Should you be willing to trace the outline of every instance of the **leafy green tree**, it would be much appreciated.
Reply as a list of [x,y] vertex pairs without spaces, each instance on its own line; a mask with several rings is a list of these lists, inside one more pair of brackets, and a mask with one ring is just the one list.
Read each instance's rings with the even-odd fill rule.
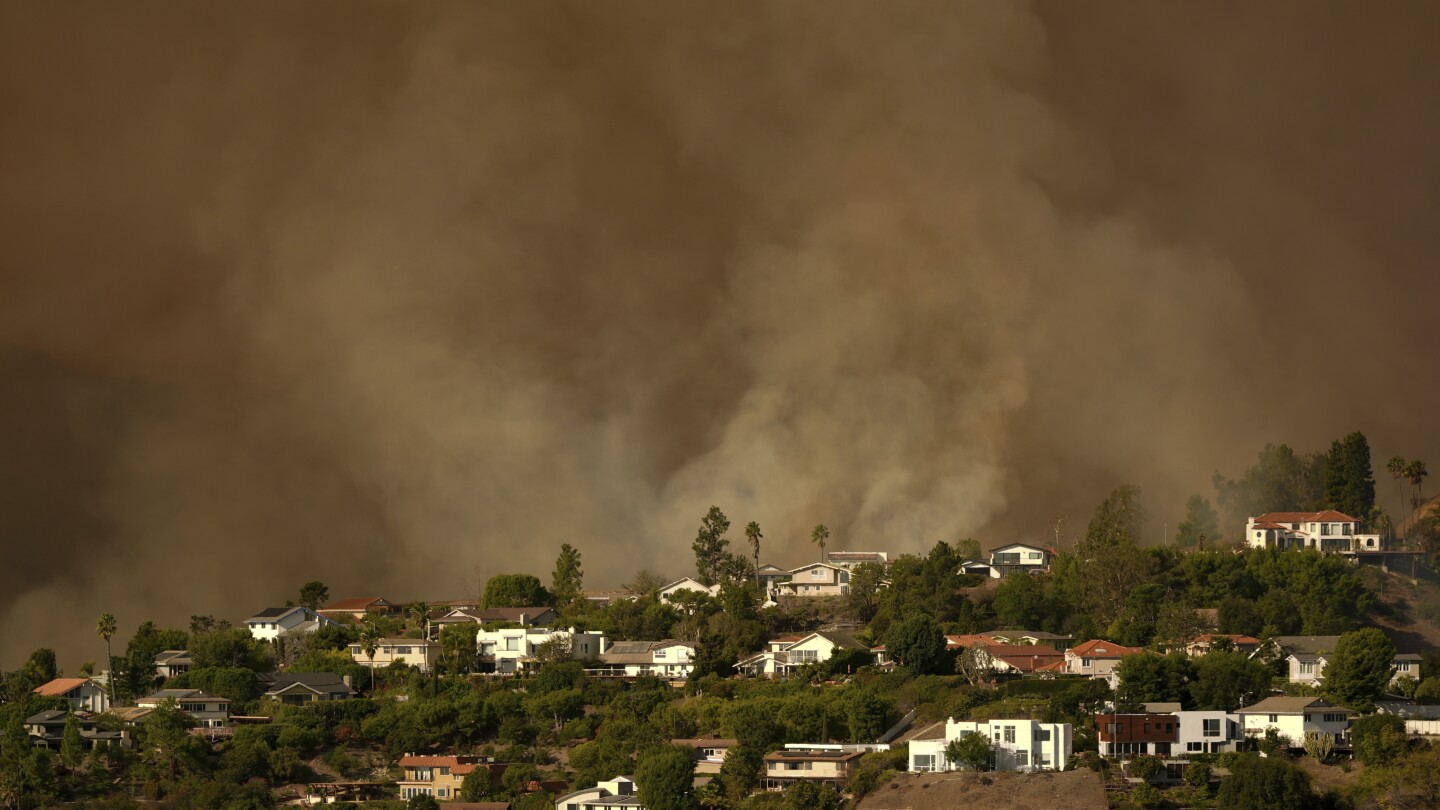
[[878,608],[878,599],[885,577],[885,568],[882,564],[874,562],[865,562],[858,565],[851,571],[849,590],[845,596],[846,605],[854,617],[862,621],[869,621],[875,614]]
[[309,581],[300,587],[298,604],[312,610],[317,610],[329,601],[329,591],[322,581]]
[[1435,705],[1440,704],[1440,677],[1430,676],[1421,681],[1415,692],[1414,698],[1417,703],[1424,705]]
[[871,742],[877,739],[885,730],[885,722],[889,705],[870,688],[853,688],[845,699],[846,717],[852,743]]
[[1086,550],[1115,545],[1135,545],[1140,541],[1147,514],[1139,502],[1140,489],[1132,485],[1126,484],[1116,488],[1099,504],[1088,525],[1085,537],[1082,543]]
[[1271,674],[1263,664],[1241,653],[1213,651],[1194,660],[1195,678],[1188,688],[1195,709],[1232,711],[1256,702],[1270,692]]
[[1040,577],[1024,575],[1004,577],[996,588],[990,605],[1001,628],[1034,629],[1041,627],[1047,614],[1052,609],[1046,594],[1045,586]]
[[1140,653],[1124,657],[1117,666],[1116,674],[1120,682],[1117,692],[1117,702],[1125,706],[1135,706],[1148,702],[1180,702],[1188,706],[1191,701],[1190,687],[1196,676],[1195,663],[1182,653],[1176,652],[1165,656]]
[[1355,757],[1368,767],[1392,765],[1405,756],[1410,746],[1404,721],[1395,715],[1377,713],[1357,718],[1353,721],[1350,731]]
[[1110,493],[1096,509],[1077,552],[1085,562],[1085,569],[1079,581],[1082,606],[1088,610],[1101,627],[1108,628],[1121,617],[1127,598],[1136,587],[1150,579],[1151,569],[1150,559],[1137,546],[1146,518],[1145,512],[1139,501],[1139,489],[1131,485],[1122,485]]
[[694,794],[694,783],[695,762],[691,748],[675,745],[663,745],[651,750],[642,755],[636,767],[636,791],[641,803],[649,810],[694,810],[699,807]]
[[1226,523],[1238,531],[1247,517],[1273,511],[1312,511],[1324,501],[1324,480],[1325,456],[1319,453],[1302,456],[1286,445],[1267,444],[1258,455],[1256,464],[1248,468],[1239,481],[1233,481],[1216,472],[1213,478],[1220,506],[1225,514]]
[[543,586],[538,578],[530,574],[517,573],[513,574],[498,574],[490,578],[484,587],[482,602],[483,608],[504,608],[542,606],[549,606],[552,602],[552,596]]
[[370,674],[371,691],[373,694],[375,683],[375,677],[374,658],[379,647],[382,636],[378,630],[372,625],[367,623],[361,631],[359,638],[359,644],[368,661],[368,666]]
[[706,586],[714,585],[719,579],[720,571],[729,543],[725,535],[730,526],[730,521],[717,506],[712,506],[702,520],[695,540],[692,544],[696,562],[697,579]]
[[1217,798],[1217,805],[1231,810],[1309,810],[1314,800],[1308,776],[1284,758],[1245,755],[1237,758],[1230,765],[1231,776],[1222,782]]
[[916,674],[938,674],[944,658],[946,643],[944,635],[933,619],[927,615],[916,615],[892,627],[885,637],[886,648],[891,659],[908,668]]
[[570,605],[580,594],[583,584],[583,574],[580,552],[567,543],[562,545],[552,576],[552,591],[556,604],[562,607]]
[[117,623],[113,614],[105,613],[98,618],[96,629],[97,633],[106,643],[107,653],[105,661],[110,674],[108,681],[110,702],[115,703],[115,682],[113,660],[111,645],[111,639],[117,631]]
[[1368,519],[1375,505],[1375,487],[1372,473],[1370,449],[1366,438],[1363,433],[1357,431],[1333,442],[1325,466],[1325,497],[1327,506],[1362,520]]
[[1408,513],[1404,489],[1404,483],[1407,461],[1403,456],[1397,455],[1392,457],[1387,461],[1386,468],[1396,482],[1401,511],[1396,514],[1404,514]]
[[949,742],[946,747],[946,757],[949,762],[960,765],[969,770],[976,771],[990,770],[994,759],[995,747],[985,735],[978,733],[969,733]]
[[1331,702],[1360,711],[1372,710],[1374,700],[1383,694],[1394,673],[1393,660],[1396,654],[1395,646],[1378,628],[1367,628],[1341,635],[1332,657],[1325,667],[1321,693]]
[[1184,773],[1184,779],[1187,784],[1194,788],[1208,788],[1212,774],[1211,768],[1207,763],[1201,762],[1192,762],[1186,769]]
[[1179,524],[1176,537],[1176,544],[1182,547],[1203,547],[1219,538],[1219,516],[1209,501],[1199,494],[1194,494],[1187,501],[1185,519]]
[[67,715],[62,737],[60,753],[61,759],[68,768],[73,769],[77,767],[84,758],[84,747],[77,719],[73,711],[69,711]]
[[420,630],[424,639],[430,639],[430,618],[431,606],[426,601],[417,601],[407,605],[407,611],[412,629]]
[[786,789],[784,796],[784,807],[788,810],[837,810],[842,804],[842,799],[838,792],[825,786],[808,781],[797,781]]
[[811,532],[811,541],[819,547],[821,555],[821,562],[826,562],[825,551],[825,547],[830,536],[830,530],[823,524],[817,524]]
[[458,674],[464,674],[473,670],[478,654],[476,633],[471,626],[451,625],[441,628],[440,637],[441,653],[445,660],[448,671]]
[[724,783],[727,794],[735,801],[739,801],[750,795],[760,785],[763,766],[764,748],[753,744],[740,743],[729,750],[721,764],[719,780]]
[[460,800],[466,802],[478,802],[486,800],[490,796],[492,789],[492,774],[488,768],[482,765],[474,768],[463,780],[460,792]]
[[200,634],[190,640],[190,650],[194,668],[224,667],[242,667],[255,671],[268,671],[273,663],[273,652],[266,643],[254,638],[247,629],[231,627]]
[[435,797],[427,794],[416,794],[409,799],[407,805],[407,810],[441,810],[441,806]]
[[1265,623],[1253,600],[1237,595],[1233,595],[1220,602],[1217,614],[1220,633],[1257,636],[1261,633]]
[[1409,482],[1415,489],[1415,494],[1412,498],[1412,508],[1418,508],[1420,504],[1424,502],[1423,493],[1423,481],[1428,475],[1427,465],[1423,460],[1415,459],[1407,462],[1405,468],[1405,474]]

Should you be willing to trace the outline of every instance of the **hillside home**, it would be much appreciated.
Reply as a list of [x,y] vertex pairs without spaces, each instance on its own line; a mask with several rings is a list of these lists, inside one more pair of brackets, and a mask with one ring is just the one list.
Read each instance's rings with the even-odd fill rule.
[[1269,697],[1236,713],[1242,718],[1242,731],[1249,737],[1262,737],[1271,728],[1289,739],[1294,747],[1302,746],[1307,732],[1331,736],[1337,746],[1349,746],[1349,728],[1354,711],[1334,705],[1318,697]]
[[208,729],[225,727],[230,724],[229,706],[231,702],[225,698],[207,694],[201,690],[183,689],[162,689],[151,695],[137,700],[137,707],[153,710],[160,707],[167,701],[173,701],[180,710],[196,721],[200,728]]
[[[46,710],[26,718],[23,724],[34,746],[57,750],[61,748],[65,726],[71,712],[62,710]],[[127,748],[134,748],[134,742],[129,730],[113,731],[97,731],[95,716],[88,712],[74,712],[83,746],[89,751],[101,743]]]
[[400,798],[406,800],[420,795],[431,796],[443,803],[459,797],[464,778],[476,769],[490,769],[492,784],[497,784],[507,765],[494,763],[493,757],[447,755],[427,756],[407,754],[399,759],[399,765],[404,771],[404,777],[397,782]]
[[1245,534],[1247,544],[1253,548],[1312,548],[1324,552],[1350,555],[1383,550],[1383,542],[1379,534],[1359,534],[1360,520],[1331,509],[1318,512],[1272,512],[1248,519]]
[[[1318,685],[1323,681],[1323,673],[1339,641],[1340,636],[1276,636],[1256,651],[1268,659],[1281,658],[1286,662],[1287,678],[1291,683]],[[1419,679],[1421,656],[1411,653],[1397,653],[1393,661],[1394,669],[1391,682],[1405,675]]]
[[557,797],[555,806],[557,810],[645,810],[636,795],[635,781],[629,776],[618,776],[610,780],[598,782],[595,786]]
[[989,657],[991,669],[999,674],[1028,675],[1047,673],[1063,673],[1065,669],[1065,654],[1051,647],[1043,645],[1016,645],[995,643],[980,646]]
[[840,596],[848,594],[850,571],[846,568],[826,563],[814,563],[790,570],[790,579],[777,586],[779,594],[786,595],[812,597],[829,596]]
[[863,563],[875,563],[888,568],[888,553],[877,551],[854,551],[838,550],[825,553],[825,562],[849,570]]
[[670,740],[672,744],[691,748],[695,752],[697,773],[712,774],[718,773],[729,750],[738,745],[738,741],[733,739],[708,736],[699,738],[677,739]]
[[989,554],[989,575],[993,578],[1001,578],[1013,573],[1038,574],[1048,572],[1053,555],[1049,550],[1041,547],[1018,543],[1014,543],[994,549]]
[[302,705],[307,703],[342,700],[354,697],[354,691],[348,681],[348,675],[344,678],[332,673],[276,673],[257,675],[266,696],[287,705]]
[[527,627],[477,631],[477,649],[482,665],[497,673],[517,673],[526,671],[540,664],[538,656],[541,648],[549,642],[557,655],[566,655],[570,660],[587,661],[599,658],[606,648],[604,636],[597,632]]
[[945,771],[961,769],[962,764],[948,760],[946,749],[949,743],[971,734],[981,734],[991,741],[996,752],[991,765],[997,770],[1026,772],[1064,770],[1073,752],[1073,730],[1070,724],[1048,723],[1027,719],[994,719],[978,722],[957,721],[952,718],[947,719],[944,738],[911,741],[909,745],[909,771]]
[[622,672],[625,677],[653,676],[671,680],[687,679],[692,669],[696,649],[692,643],[672,640],[658,641],[626,641],[614,642],[598,658],[606,668]]
[[157,654],[154,660],[157,679],[164,680],[189,671],[194,663],[189,652],[182,650],[167,650]]
[[789,580],[790,576],[790,571],[768,563],[760,566],[757,575],[764,590],[767,594],[774,593],[781,584]]
[[801,781],[810,782],[836,790],[843,790],[860,760],[870,748],[859,746],[825,745],[805,746],[787,745],[784,749],[764,754],[764,788],[768,791],[782,791]]
[[356,597],[337,600],[318,609],[317,613],[333,620],[348,621],[361,621],[368,615],[390,615],[400,612],[400,606],[378,597]]
[[267,608],[244,620],[244,624],[254,638],[264,641],[271,641],[289,636],[313,633],[325,626],[338,626],[337,622],[325,617],[306,607],[294,606],[293,607]]
[[415,667],[422,672],[429,672],[440,657],[441,649],[439,642],[417,639],[395,638],[383,638],[378,641],[373,658],[366,653],[363,646],[357,642],[349,645],[348,650],[353,660],[361,665],[373,668],[383,668],[395,664],[403,664]]
[[1102,756],[1122,758],[1141,755],[1169,756],[1179,740],[1179,722],[1175,715],[1167,713],[1101,713],[1095,715],[1099,752]]
[[671,603],[676,594],[682,591],[691,591],[697,594],[712,596],[718,596],[720,585],[706,586],[696,579],[689,577],[684,578],[668,584],[659,590],[657,594],[660,600],[667,603]]
[[1256,651],[1261,643],[1259,639],[1240,634],[1229,634],[1207,633],[1197,637],[1184,646],[1184,650],[1187,655],[1193,657],[1205,655],[1217,646],[1228,645],[1231,650],[1249,655]]
[[[1237,744],[1245,739],[1242,720],[1238,714],[1221,711],[1172,711],[1179,724],[1179,734],[1174,753],[1216,753],[1236,750]],[[1147,710],[1155,710],[1148,703]]]
[[802,636],[796,641],[783,641],[767,645],[767,649],[741,660],[736,666],[738,671],[752,677],[781,677],[790,675],[805,665],[827,661],[839,650],[858,650],[869,651],[867,647],[845,633],[838,631],[818,631]]
[[557,614],[552,608],[540,606],[532,607],[502,608],[460,608],[451,610],[430,619],[430,630],[433,638],[438,638],[441,629],[447,626],[473,624],[508,623],[524,627],[541,627],[548,626],[556,620]]
[[1094,679],[1103,679],[1110,683],[1112,689],[1118,687],[1118,679],[1115,672],[1121,659],[1130,655],[1150,653],[1142,648],[1132,648],[1102,640],[1090,640],[1077,645],[1064,653],[1065,657],[1065,670],[1068,674],[1081,675]]
[[108,694],[104,688],[90,678],[56,678],[34,689],[34,694],[43,696],[62,697],[69,703],[73,710],[97,713],[105,712],[110,706]]

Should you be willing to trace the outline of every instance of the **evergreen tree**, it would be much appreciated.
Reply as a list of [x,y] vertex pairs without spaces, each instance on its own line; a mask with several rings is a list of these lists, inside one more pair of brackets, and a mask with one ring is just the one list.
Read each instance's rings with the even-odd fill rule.
[[1182,547],[1203,547],[1217,539],[1219,535],[1219,517],[1209,501],[1196,493],[1188,499],[1186,506],[1186,518],[1177,527],[1176,544]]
[[706,586],[714,585],[719,579],[729,542],[724,536],[730,525],[729,520],[718,507],[712,506],[702,520],[696,539],[691,546],[696,558],[697,579]]
[[1368,442],[1363,433],[1357,431],[1333,442],[1325,466],[1325,494],[1326,506],[1362,520],[1368,520],[1375,505],[1375,489]]
[[1322,687],[1323,695],[1333,703],[1364,712],[1372,710],[1375,699],[1382,695],[1393,677],[1396,651],[1392,642],[1378,628],[1366,628],[1341,635],[1331,660],[1325,666]]
[[550,605],[553,600],[552,595],[545,589],[538,578],[529,574],[518,573],[514,574],[498,574],[492,577],[486,582],[482,599],[482,608],[494,608],[545,606]]
[[305,583],[300,590],[298,604],[312,610],[316,610],[328,602],[329,598],[328,588],[319,580]]
[[1140,488],[1126,484],[1116,488],[1099,504],[1088,525],[1083,545],[1087,551],[1109,546],[1124,545],[1134,545],[1138,543],[1147,517],[1144,509],[1139,502]]
[[1283,758],[1242,755],[1229,765],[1232,774],[1221,783],[1216,804],[1229,810],[1310,810],[1314,797],[1307,775]]
[[694,783],[695,762],[691,748],[675,745],[664,745],[653,749],[642,755],[636,767],[636,793],[641,803],[649,810],[694,810],[699,807],[694,794]]
[[557,558],[552,578],[552,591],[556,604],[562,607],[567,606],[578,597],[583,586],[583,573],[580,552],[567,543],[562,545],[559,556]]
[[885,638],[886,648],[891,659],[908,668],[915,674],[938,674],[945,652],[946,640],[939,627],[929,615],[922,614],[913,616],[893,626]]
[[68,711],[63,731],[60,751],[62,760],[66,766],[72,770],[80,764],[84,757],[84,747],[77,719],[73,711]]

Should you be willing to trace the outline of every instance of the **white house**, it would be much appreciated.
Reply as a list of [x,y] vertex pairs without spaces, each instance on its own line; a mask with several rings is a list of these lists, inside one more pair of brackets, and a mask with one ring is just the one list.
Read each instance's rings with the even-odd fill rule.
[[752,677],[767,676],[785,676],[808,664],[828,661],[838,649],[869,650],[866,646],[844,633],[836,631],[818,631],[802,636],[797,640],[781,639],[767,645],[767,649],[741,660],[736,666],[737,670]]
[[423,672],[429,672],[439,658],[442,646],[437,642],[418,639],[396,638],[383,638],[378,641],[373,658],[366,654],[362,644],[352,643],[348,648],[353,660],[362,665],[373,668],[384,668],[396,663],[413,666]]
[[104,688],[90,678],[56,678],[32,690],[36,695],[60,697],[64,698],[74,710],[98,713],[106,712],[110,705],[108,694]]
[[1307,732],[1331,736],[1337,745],[1347,745],[1349,729],[1354,712],[1316,697],[1271,697],[1236,712],[1241,717],[1244,734],[1251,737],[1263,736],[1271,728],[1288,738],[1295,747],[1302,746]]
[[278,638],[307,633],[313,633],[325,626],[338,626],[337,622],[322,616],[308,608],[300,606],[268,608],[243,621],[254,638],[265,641],[273,641]]
[[556,810],[645,810],[636,796],[635,781],[629,776],[618,776],[613,779],[597,783],[594,787],[583,789],[558,797],[555,804]]
[[791,570],[789,580],[778,585],[777,589],[780,594],[811,597],[826,596],[838,596],[848,594],[849,588],[850,571],[846,568],[826,563],[814,563]]
[[979,722],[964,722],[949,718],[946,724],[944,737],[940,739],[914,740],[909,743],[909,771],[946,771],[961,768],[960,763],[948,761],[945,751],[949,743],[971,734],[983,734],[995,748],[993,765],[996,770],[1031,772],[1035,771],[1064,770],[1073,752],[1073,730],[1070,724],[1048,723],[1027,719],[995,719]]
[[826,552],[825,562],[835,566],[851,569],[863,563],[875,563],[888,568],[888,553],[881,551],[855,551],[840,550]]
[[688,590],[700,594],[711,596],[718,596],[720,589],[720,585],[707,586],[692,577],[686,577],[671,583],[658,590],[658,596],[660,600],[669,604],[677,593]]
[[598,658],[608,669],[623,670],[625,677],[654,676],[672,680],[687,679],[693,667],[695,648],[692,643],[672,640],[658,641],[627,641],[613,642]]
[[[495,673],[514,673],[523,671],[538,663],[537,653],[542,646],[554,640],[557,653],[565,653],[572,660],[587,661],[599,658],[606,648],[605,637],[597,632],[578,631],[573,628],[566,629],[522,627],[496,630],[481,630],[477,632],[477,650],[482,663],[493,666]],[[568,650],[563,648],[568,643]]]
[[[1287,666],[1287,679],[1292,683],[1320,685],[1323,681],[1325,667],[1334,655],[1340,636],[1276,636],[1261,651],[1267,655],[1283,656]],[[1402,676],[1419,677],[1421,656],[1411,653],[1397,653],[1393,661],[1392,682]]]
[[167,701],[174,701],[180,710],[195,720],[201,728],[221,728],[229,725],[229,699],[208,694],[201,690],[183,689],[162,689],[152,695],[136,700],[137,707],[154,710]]
[[156,677],[160,679],[167,679],[188,671],[193,666],[193,661],[189,652],[184,650],[167,650],[157,654],[154,660],[156,668]]
[[738,745],[738,740],[731,738],[720,738],[716,736],[708,736],[698,738],[672,739],[670,744],[688,747],[694,750],[696,761],[696,772],[710,774],[719,773],[725,758],[730,750]]
[[1143,705],[1148,713],[1173,714],[1178,724],[1178,736],[1173,749],[1173,753],[1216,753],[1236,750],[1236,744],[1245,739],[1242,721],[1238,714],[1221,711],[1183,711],[1178,703],[1147,703]]
[[1380,534],[1359,534],[1359,520],[1332,509],[1318,512],[1272,512],[1248,519],[1245,534],[1247,544],[1253,548],[1312,548],[1324,552],[1352,554],[1384,550]]
[[1001,578],[1013,573],[1023,573],[1036,574],[1048,572],[1052,556],[1051,551],[1041,547],[1018,543],[1014,543],[991,550],[989,557],[989,575],[993,578]]

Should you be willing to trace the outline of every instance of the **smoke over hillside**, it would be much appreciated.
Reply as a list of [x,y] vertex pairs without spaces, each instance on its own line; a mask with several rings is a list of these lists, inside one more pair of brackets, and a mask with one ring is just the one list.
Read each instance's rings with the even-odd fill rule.
[[337,594],[437,599],[465,593],[475,572],[548,571],[562,541],[581,549],[589,583],[614,586],[639,567],[684,573],[697,521],[711,503],[765,528],[765,559],[805,560],[809,525],[827,522],[839,547],[921,551],[941,539],[1038,539],[1060,514],[1076,527],[1115,483],[1142,485],[1157,522],[1177,520],[1185,495],[1209,491],[1210,470],[1239,470],[1266,440],[1313,448],[1358,427],[1378,453],[1431,454],[1440,232],[1440,76],[1432,57],[1440,16],[1432,6],[1358,7],[894,3],[813,5],[373,4],[316,2],[187,14],[106,4],[11,4],[0,10],[0,584],[0,667],[42,644],[59,647],[67,669],[95,656],[94,615],[115,612],[124,638],[145,618],[183,626],[192,612],[240,619],[319,577]]

